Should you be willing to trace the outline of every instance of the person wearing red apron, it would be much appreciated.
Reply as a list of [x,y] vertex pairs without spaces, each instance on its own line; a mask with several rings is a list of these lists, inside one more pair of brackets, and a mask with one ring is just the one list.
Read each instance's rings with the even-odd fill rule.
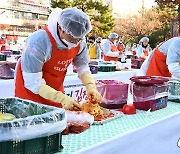
[[117,48],[114,42],[118,37],[118,34],[114,33],[112,33],[108,36],[108,40],[107,38],[106,42],[104,42],[103,46],[104,60],[107,61],[118,61],[118,58],[120,54],[120,52]]
[[180,76],[180,37],[174,37],[164,42],[154,49],[154,50],[148,57],[143,64],[140,70],[141,70],[143,74],[142,74],[143,76],[145,72],[145,75],[150,76],[158,76],[171,77],[172,75],[179,78]]
[[73,62],[73,65],[78,68],[78,75],[82,82],[86,87],[87,93],[89,97],[93,97],[95,101],[101,102],[102,98],[96,88],[94,80],[91,75],[88,64],[88,52],[85,41],[83,41],[84,36],[91,30],[91,26],[90,21],[88,17],[85,13],[80,10],[76,8],[70,8],[62,10],[58,9],[54,9],[50,15],[48,19],[48,27],[44,29],[41,29],[35,32],[27,38],[23,54],[17,65],[16,69],[15,86],[15,96],[21,98],[31,100],[43,104],[59,107],[63,107],[70,110],[80,110],[82,106],[72,98],[64,94],[64,89],[63,84],[64,80],[69,64]]
[[5,46],[6,41],[5,38],[0,38],[0,51],[2,51],[6,50],[6,44]]
[[117,48],[122,54],[124,49],[124,44],[120,43],[119,42]]
[[125,46],[123,43],[122,37],[121,39],[120,37],[118,44],[117,45],[117,49],[121,52],[119,53],[123,53]]
[[136,53],[137,47],[136,43],[133,43],[133,45],[131,49],[132,51],[132,53],[135,57]]
[[146,75],[149,76],[158,76],[171,77],[171,73],[169,71],[167,66],[166,61],[167,56],[161,52],[160,52],[158,48],[156,48],[153,55],[148,68],[147,71]]
[[[56,46],[56,43],[54,39],[48,29],[49,28],[45,28],[45,30],[50,40],[52,47],[52,55],[49,61],[45,62],[42,69],[43,75],[42,77],[45,79],[47,85],[48,85],[58,91],[64,92],[63,83],[66,73],[68,67],[71,61],[77,54],[79,50],[80,45],[77,46],[77,47],[69,49],[70,50],[61,50],[59,51]],[[24,83],[22,73],[21,62],[18,63],[17,71],[15,87],[15,96],[22,98],[27,99],[44,104],[50,105],[58,107],[62,107],[61,103],[54,102],[50,100],[44,98],[37,94],[35,94],[26,88],[24,87]],[[63,61],[67,61],[69,62],[65,65],[58,62],[62,62]]]
[[139,42],[139,46],[138,46],[136,54],[138,58],[141,58],[146,59],[149,53],[149,46],[148,41],[149,43],[149,38],[145,37],[141,38],[141,40]]

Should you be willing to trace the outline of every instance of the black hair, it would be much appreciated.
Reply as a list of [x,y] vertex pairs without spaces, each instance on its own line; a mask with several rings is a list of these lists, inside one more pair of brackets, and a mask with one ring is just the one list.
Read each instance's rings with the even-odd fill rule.
[[146,45],[143,44],[143,41],[142,43],[142,47],[146,49],[148,46],[148,44]]
[[91,36],[87,39],[91,40],[90,39],[95,41],[97,39],[93,36]]

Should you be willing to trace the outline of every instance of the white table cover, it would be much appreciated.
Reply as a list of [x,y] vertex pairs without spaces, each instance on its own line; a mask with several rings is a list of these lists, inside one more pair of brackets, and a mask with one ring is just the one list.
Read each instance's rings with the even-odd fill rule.
[[[66,94],[69,95],[75,99],[79,101],[79,102],[84,100],[86,96],[85,92],[85,88],[82,84],[79,78],[78,78],[76,73],[72,73],[66,75],[64,83],[65,91]],[[117,80],[122,81],[127,83],[129,82],[129,78],[138,74],[139,70],[128,70],[130,71],[125,71],[107,72],[98,72],[98,74],[93,74],[94,79],[97,80],[103,79],[112,80]],[[10,97],[14,96],[14,80],[12,79],[8,80],[0,80],[0,98],[6,97]]]

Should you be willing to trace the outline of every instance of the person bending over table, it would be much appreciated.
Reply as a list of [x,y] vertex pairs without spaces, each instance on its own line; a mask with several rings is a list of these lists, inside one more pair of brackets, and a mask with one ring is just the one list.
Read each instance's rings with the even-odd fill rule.
[[92,28],[89,18],[85,13],[80,10],[76,8],[67,8],[62,10],[57,8],[53,10],[48,19],[48,26],[35,32],[27,38],[22,56],[16,67],[15,92],[15,96],[21,98],[31,100],[40,103],[54,106],[58,107],[62,107],[62,106],[66,109],[79,109],[81,106],[72,98],[64,94],[64,89],[63,84],[67,69],[71,61],[76,68],[77,68],[78,76],[82,82],[86,87],[88,96],[101,103],[102,98],[100,94],[96,89],[95,82],[91,75],[88,64],[89,60],[88,55],[88,51],[86,43],[84,38],[86,34],[90,32]]
[[158,76],[171,77],[172,75],[177,78],[180,78],[180,37],[174,37],[164,42],[155,48],[153,52],[152,51],[146,60],[145,60],[140,69],[141,75],[156,76]]

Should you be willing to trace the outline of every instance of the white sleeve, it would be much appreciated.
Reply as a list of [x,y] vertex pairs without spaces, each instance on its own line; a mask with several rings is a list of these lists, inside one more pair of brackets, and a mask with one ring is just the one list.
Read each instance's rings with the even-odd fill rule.
[[78,76],[80,77],[85,73],[92,73],[90,72],[89,63],[90,59],[89,58],[89,53],[86,42],[84,40],[80,42],[80,49],[77,56],[75,58],[74,57],[73,64],[77,70]]
[[24,81],[24,84],[25,88],[26,88],[36,94],[37,94],[39,88],[45,81],[42,77],[42,68],[45,62],[50,58],[52,50],[52,47],[49,39],[45,31],[43,30],[41,30],[37,31],[27,38],[23,51],[22,58],[21,56],[22,73]]
[[119,52],[115,52],[109,51],[104,55],[111,57],[118,57],[119,56]]
[[168,68],[171,74],[176,77],[179,78],[180,78],[180,38],[176,38],[175,42],[174,40],[173,42],[169,47],[168,49],[166,63],[168,66]]
[[169,46],[167,54],[166,64],[168,65],[172,63],[180,62],[180,38],[178,39],[177,39]]
[[140,71],[139,75],[146,76],[146,74],[149,64],[147,60],[147,58],[143,63],[140,69]]
[[140,57],[143,51],[143,50],[142,46],[139,46],[137,50],[137,53],[136,54],[138,58]]
[[168,65],[168,68],[170,72],[174,77],[179,78],[180,78],[180,63],[178,62],[174,63],[172,63]]
[[38,94],[38,90],[41,85],[46,83],[44,79],[42,77],[42,72],[34,73],[30,73],[22,72],[23,77],[25,86],[26,88],[36,94]]
[[110,43],[106,42],[103,44],[103,53],[107,56],[114,57],[118,57],[119,56],[119,52],[112,52],[111,49]]

